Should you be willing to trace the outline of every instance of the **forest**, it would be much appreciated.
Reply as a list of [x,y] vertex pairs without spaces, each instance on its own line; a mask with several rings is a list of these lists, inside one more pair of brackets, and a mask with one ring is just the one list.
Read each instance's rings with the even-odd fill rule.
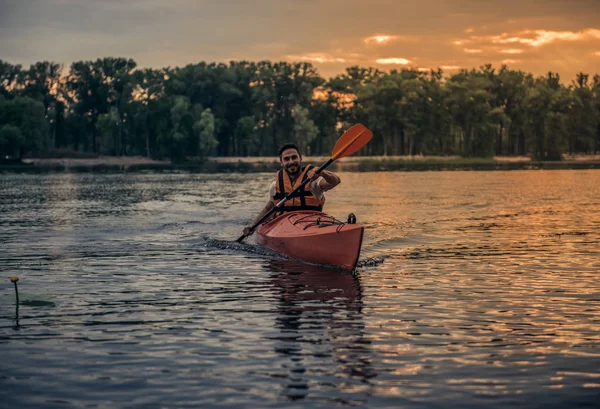
[[0,158],[49,157],[53,155],[94,156],[143,156],[155,159],[169,159],[174,162],[201,161],[208,156],[274,156],[282,142],[297,142],[304,154],[327,155],[342,132],[354,123],[361,122],[374,132],[373,141],[360,153],[364,155],[459,155],[464,157],[527,156],[537,160],[560,160],[566,154],[594,154],[600,150],[600,75],[579,74],[567,84],[555,72],[536,77],[530,73],[489,64],[448,74],[439,69],[426,71],[411,69],[384,71],[369,67],[349,66],[344,73],[328,79],[321,77],[315,67],[305,62],[258,62],[200,63],[159,69],[139,68],[133,59],[111,57],[72,63],[67,71],[61,64],[45,61],[36,63],[27,68],[0,59]]

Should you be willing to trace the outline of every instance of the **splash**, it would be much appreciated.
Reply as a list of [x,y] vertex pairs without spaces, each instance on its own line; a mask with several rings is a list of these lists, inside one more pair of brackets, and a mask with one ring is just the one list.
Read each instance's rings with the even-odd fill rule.
[[380,265],[384,263],[385,259],[389,257],[390,256],[378,256],[376,257],[368,257],[364,259],[360,259],[357,264],[357,268],[364,268],[375,267]]
[[201,245],[207,249],[214,250],[223,250],[246,253],[268,257],[277,257],[281,259],[289,259],[286,256],[265,247],[244,243],[239,243],[235,241],[230,241],[212,238],[213,237],[205,237]]

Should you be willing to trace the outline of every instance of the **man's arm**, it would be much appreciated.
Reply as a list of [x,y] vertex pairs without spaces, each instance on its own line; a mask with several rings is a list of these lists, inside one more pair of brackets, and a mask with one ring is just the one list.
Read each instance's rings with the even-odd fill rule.
[[332,189],[340,183],[341,181],[338,175],[333,172],[328,171],[324,170],[317,176],[315,176],[315,169],[311,169],[308,173],[308,177],[312,180],[314,180],[320,176],[324,179],[320,182],[320,186],[324,192]]

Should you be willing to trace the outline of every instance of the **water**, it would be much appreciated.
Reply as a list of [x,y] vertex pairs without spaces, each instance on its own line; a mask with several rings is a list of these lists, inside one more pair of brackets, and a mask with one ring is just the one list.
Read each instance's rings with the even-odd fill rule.
[[[342,219],[352,211],[367,229],[359,267],[354,274],[294,262],[251,244],[232,243],[263,206],[270,175],[96,174],[0,175],[0,345],[0,401],[5,408],[275,408],[279,407],[468,408],[596,407],[600,398],[600,171],[516,171],[504,172],[342,173],[342,184],[328,195],[327,212]],[[10,275],[18,275],[21,303],[17,311]]]

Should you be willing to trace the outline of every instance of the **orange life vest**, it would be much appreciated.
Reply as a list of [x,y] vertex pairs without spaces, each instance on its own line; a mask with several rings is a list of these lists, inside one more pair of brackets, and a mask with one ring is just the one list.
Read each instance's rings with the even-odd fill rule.
[[[297,210],[315,210],[322,211],[325,202],[325,198],[319,198],[314,195],[309,187],[311,183],[307,183],[304,188],[290,196],[284,204],[281,212]],[[278,203],[289,193],[303,181],[307,178],[307,174],[310,169],[315,168],[311,165],[307,165],[301,169],[300,174],[293,185],[287,171],[281,169],[277,172],[276,183],[276,193],[272,200],[274,206]]]

